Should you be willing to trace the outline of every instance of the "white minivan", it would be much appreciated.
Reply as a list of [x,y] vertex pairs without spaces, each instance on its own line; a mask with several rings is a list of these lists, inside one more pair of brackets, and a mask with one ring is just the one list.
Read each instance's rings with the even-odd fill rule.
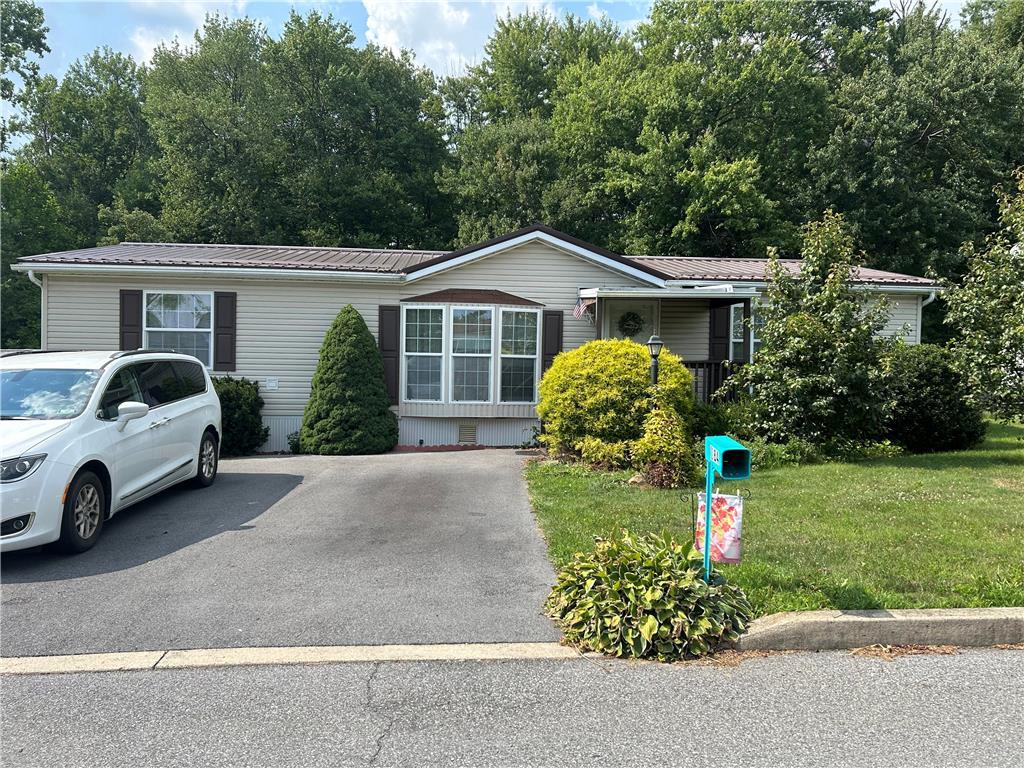
[[6,352],[0,360],[0,551],[11,551],[56,542],[65,552],[83,552],[95,544],[107,519],[113,514],[176,483],[191,479],[198,487],[210,486],[216,479],[221,431],[221,406],[209,375],[202,363],[188,355],[140,350],[128,352]]

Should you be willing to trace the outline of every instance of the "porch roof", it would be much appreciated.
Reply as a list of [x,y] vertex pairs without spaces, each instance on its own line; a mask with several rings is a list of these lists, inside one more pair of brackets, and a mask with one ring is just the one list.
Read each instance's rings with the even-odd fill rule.
[[[673,281],[733,281],[763,283],[767,281],[769,260],[765,259],[680,257],[670,256],[663,257],[633,256],[633,261],[656,269],[665,274]],[[874,285],[884,285],[915,286],[934,290],[938,285],[928,278],[863,267],[857,269],[852,282]],[[798,259],[782,259],[778,262],[789,274],[798,274],[802,261]]]

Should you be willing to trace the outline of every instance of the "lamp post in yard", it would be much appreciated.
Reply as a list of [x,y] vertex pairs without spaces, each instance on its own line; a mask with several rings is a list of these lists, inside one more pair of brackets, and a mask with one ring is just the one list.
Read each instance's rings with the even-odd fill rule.
[[659,364],[658,360],[664,344],[658,335],[652,335],[649,339],[647,343],[651,359],[650,368],[652,385],[656,386],[658,382]]

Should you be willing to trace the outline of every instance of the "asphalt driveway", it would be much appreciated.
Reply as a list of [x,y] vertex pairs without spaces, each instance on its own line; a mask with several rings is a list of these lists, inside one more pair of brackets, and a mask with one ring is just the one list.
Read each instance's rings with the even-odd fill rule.
[[69,558],[42,549],[3,555],[1,572],[0,651],[5,656],[210,647],[346,644],[544,641],[558,639],[556,630],[540,611],[554,575],[531,513],[521,473],[522,458],[513,451],[487,450],[450,453],[418,453],[363,457],[272,457],[223,461],[217,484],[206,490],[176,487],[114,517],[94,550]]

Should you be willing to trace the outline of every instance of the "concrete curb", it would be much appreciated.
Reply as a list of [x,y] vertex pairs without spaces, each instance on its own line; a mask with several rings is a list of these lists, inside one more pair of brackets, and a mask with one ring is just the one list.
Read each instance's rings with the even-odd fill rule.
[[572,659],[581,657],[573,648],[550,642],[524,642],[520,643],[470,643],[413,645],[351,646],[248,647],[105,653],[91,653],[71,655],[0,658],[0,675],[59,674],[90,672],[130,671],[273,665],[442,661],[468,662],[473,661],[548,659]]
[[923,609],[846,611],[830,610],[778,613],[755,620],[737,643],[737,650],[840,650],[875,645],[948,645],[974,647],[1024,643],[1024,608],[969,608],[965,609]]

